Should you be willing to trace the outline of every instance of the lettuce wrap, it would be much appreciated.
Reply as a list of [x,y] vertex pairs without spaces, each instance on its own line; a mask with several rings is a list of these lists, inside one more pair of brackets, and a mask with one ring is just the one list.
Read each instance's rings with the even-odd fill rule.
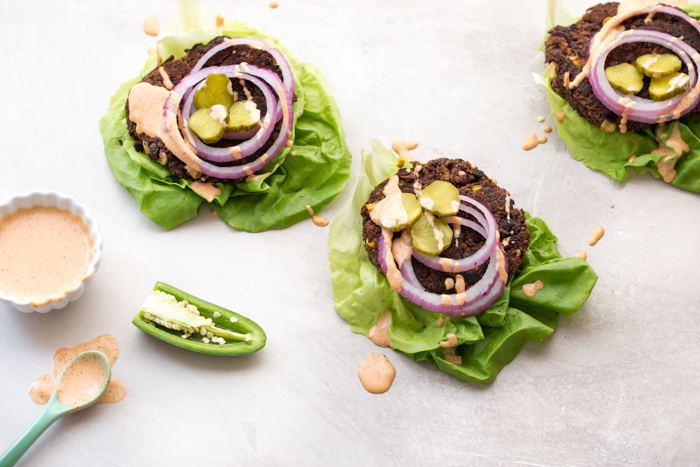
[[[689,146],[689,152],[680,154],[678,150],[665,144],[672,132],[672,126],[658,136],[654,126],[650,130],[622,134],[618,130],[608,134],[583,118],[561,97],[552,89],[550,78],[545,75],[543,83],[547,90],[547,97],[554,116],[564,111],[565,118],[558,125],[558,132],[569,148],[573,157],[588,167],[603,172],[617,180],[624,181],[633,169],[640,175],[649,172],[656,178],[661,178],[657,165],[664,155],[651,153],[662,145],[676,152],[677,161],[675,165],[676,175],[670,183],[680,188],[700,193],[700,115],[675,121],[670,125],[678,125],[682,138]],[[560,0],[550,0],[547,22],[547,31],[557,25],[568,26],[580,20],[563,10]],[[692,4],[681,8],[692,17],[700,20],[700,5]]]
[[310,205],[316,212],[328,204],[344,187],[349,177],[351,159],[336,104],[320,71],[310,64],[298,62],[285,46],[268,34],[238,21],[225,21],[223,29],[215,29],[216,18],[194,1],[182,1],[177,8],[167,36],[158,42],[157,51],[152,53],[138,76],[121,84],[100,122],[108,162],[119,183],[135,197],[142,212],[155,223],[168,230],[196,216],[205,199],[189,187],[189,181],[172,175],[170,171],[134,148],[134,142],[129,135],[125,115],[125,104],[130,88],[156,67],[158,53],[163,60],[171,56],[176,59],[185,55],[185,50],[198,43],[206,43],[218,36],[253,37],[272,44],[283,53],[293,70],[297,100],[294,104],[293,148],[285,147],[275,159],[257,173],[271,174],[251,182],[216,184],[221,191],[210,204],[219,217],[234,228],[251,232],[284,228],[309,217],[305,206]]
[[[502,368],[516,356],[528,340],[539,342],[552,333],[560,315],[570,316],[580,308],[589,296],[597,280],[597,275],[584,259],[578,258],[562,258],[555,245],[557,240],[543,220],[526,214],[526,224],[531,233],[530,244],[519,269],[509,280],[504,293],[488,310],[474,317],[454,318],[426,310],[406,300],[393,290],[386,279],[370,261],[363,246],[361,209],[374,187],[397,172],[397,156],[375,139],[372,143],[372,151],[362,151],[361,171],[356,180],[352,199],[344,206],[331,223],[328,239],[332,291],[337,312],[350,323],[352,331],[366,335],[386,310],[391,311],[391,324],[387,329],[394,349],[408,354],[416,361],[427,360],[442,370],[469,382],[488,382],[493,380]],[[445,350],[438,343],[446,340],[448,332],[456,335],[459,344],[454,351],[463,358],[460,366],[445,359]],[[525,296],[521,286],[541,279],[546,285],[532,299]],[[440,328],[436,323],[441,316],[445,322]]]

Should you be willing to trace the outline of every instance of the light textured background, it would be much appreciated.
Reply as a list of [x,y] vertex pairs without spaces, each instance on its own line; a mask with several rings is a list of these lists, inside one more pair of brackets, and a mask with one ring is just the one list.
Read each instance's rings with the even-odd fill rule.
[[[0,343],[0,449],[10,445],[41,410],[25,393],[35,378],[49,371],[54,351],[110,332],[119,338],[122,354],[112,373],[127,382],[128,398],[114,406],[98,406],[55,423],[26,455],[22,465],[446,465],[690,465],[698,462],[700,432],[698,387],[700,373],[698,308],[700,197],[644,175],[620,184],[575,162],[555,133],[546,145],[525,153],[520,146],[528,133],[543,134],[538,114],[555,126],[542,90],[529,74],[542,69],[538,50],[544,31],[545,1],[399,1],[281,0],[278,10],[269,9],[266,0],[207,1],[206,6],[228,18],[238,18],[278,36],[301,60],[315,64],[325,75],[340,108],[356,174],[361,151],[375,135],[388,145],[397,136],[422,142],[415,154],[422,161],[441,156],[471,158],[509,190],[517,205],[546,220],[558,237],[563,256],[586,250],[600,278],[588,303],[541,344],[529,344],[491,385],[469,384],[388,350],[398,375],[390,392],[379,396],[364,392],[357,378],[357,367],[370,351],[380,350],[363,336],[354,334],[333,309],[326,242],[328,231],[306,221],[285,230],[253,234],[234,231],[207,213],[168,233],[141,215],[133,198],[117,184],[105,160],[98,121],[119,83],[137,74],[155,40],[141,31],[144,18],[156,13],[164,30],[172,15],[172,3],[165,0],[0,2],[0,156],[3,168],[0,199],[35,189],[61,191],[86,203],[101,226],[105,246],[102,266],[81,300],[49,315],[23,314],[0,303],[4,331]],[[258,354],[241,358],[219,358],[182,351],[138,331],[130,322],[149,290],[158,279],[253,318],[268,332],[268,346]],[[352,184],[322,214],[331,219],[350,195]],[[590,232],[599,225],[605,226],[606,235],[593,249],[586,246]],[[592,3],[570,0],[564,5],[578,16]]]

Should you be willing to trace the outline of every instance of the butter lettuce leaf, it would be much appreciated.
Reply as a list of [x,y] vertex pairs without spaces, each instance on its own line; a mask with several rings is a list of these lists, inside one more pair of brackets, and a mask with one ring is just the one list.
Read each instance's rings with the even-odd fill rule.
[[254,232],[287,227],[308,217],[305,206],[309,205],[317,211],[329,203],[343,189],[349,178],[351,155],[347,147],[338,109],[322,74],[312,65],[298,62],[285,46],[268,34],[238,21],[226,21],[223,30],[215,29],[215,17],[194,1],[181,1],[175,12],[168,36],[159,41],[157,52],[152,53],[138,76],[123,83],[112,98],[107,111],[100,121],[107,160],[118,182],[135,197],[142,212],[167,231],[198,215],[205,199],[190,188],[188,181],[174,176],[167,169],[135,149],[133,141],[128,133],[124,107],[131,87],[156,67],[158,54],[164,59],[181,57],[196,43],[205,43],[222,34],[231,37],[254,37],[272,44],[284,54],[291,66],[295,78],[294,129],[290,138],[294,141],[295,156],[291,156],[291,149],[287,147],[269,164],[257,173],[267,175],[255,181],[232,184],[217,184],[221,191],[210,204],[220,218],[236,229]]
[[[550,79],[546,76],[544,80],[547,93],[547,97],[554,116],[564,113],[564,119],[557,125],[559,134],[569,148],[573,157],[588,167],[605,173],[616,180],[624,181],[633,170],[638,174],[650,173],[654,178],[662,178],[657,165],[664,155],[651,153],[668,139],[671,133],[671,127],[657,140],[655,127],[650,130],[623,134],[618,131],[606,133],[580,116],[569,104],[552,89]],[[675,121],[670,125],[678,125],[683,140],[689,145],[690,151],[679,156],[675,165],[676,174],[670,184],[683,189],[700,193],[700,116],[696,116]],[[560,21],[550,26],[558,24],[565,26],[571,25],[571,16],[564,14],[560,0],[551,0],[549,4],[548,17]],[[691,16],[700,19],[700,5],[692,4],[682,8]]]
[[[559,315],[569,316],[578,310],[589,296],[597,280],[597,275],[587,263],[579,258],[562,258],[555,246],[556,239],[543,220],[527,215],[527,225],[531,233],[530,245],[520,269],[510,279],[503,295],[485,312],[475,317],[453,318],[429,311],[406,300],[393,290],[384,276],[372,265],[363,246],[361,209],[374,187],[396,172],[397,157],[376,139],[372,141],[372,151],[363,151],[360,172],[355,181],[353,196],[334,218],[330,226],[328,242],[332,289],[336,311],[350,324],[352,331],[366,335],[386,310],[391,311],[391,324],[387,330],[395,350],[409,354],[416,361],[428,360],[444,371],[470,382],[487,382],[493,380],[502,368],[514,358],[528,340],[539,342],[553,332]],[[461,366],[447,361],[439,342],[447,340],[447,333],[456,334],[459,344],[455,350],[462,358]],[[540,279],[546,286],[531,299],[524,296],[521,286]],[[443,327],[436,326],[440,316],[444,322]]]

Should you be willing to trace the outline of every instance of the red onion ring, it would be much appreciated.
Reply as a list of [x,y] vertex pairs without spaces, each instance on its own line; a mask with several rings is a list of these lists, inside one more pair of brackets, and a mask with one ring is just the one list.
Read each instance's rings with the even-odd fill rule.
[[236,45],[248,45],[259,48],[269,53],[276,61],[282,73],[282,80],[289,94],[292,95],[295,88],[295,83],[290,65],[282,53],[268,44],[258,39],[250,38],[237,38],[233,39],[226,39],[220,44],[214,47],[201,57],[190,73],[195,73],[204,67],[207,61],[220,51]]
[[[258,150],[266,143],[273,131],[275,126],[270,115],[276,115],[277,105],[274,97],[270,89],[260,80],[253,76],[243,73],[224,72],[223,74],[229,77],[236,77],[249,81],[261,89],[266,99],[267,112],[261,120],[263,123],[257,130],[253,137],[235,146],[229,147],[215,147],[208,145],[190,133],[186,133],[188,140],[192,136],[190,143],[194,146],[201,157],[210,161],[219,162],[224,162],[241,159],[254,153]],[[184,106],[185,111],[183,115],[183,120],[187,125],[192,109],[195,92],[191,92]]]
[[[592,66],[593,72],[589,78],[593,92],[603,105],[618,115],[626,115],[629,120],[652,124],[677,118],[689,112],[697,103],[700,99],[700,95],[695,87],[698,83],[696,69],[700,69],[700,54],[687,44],[668,34],[654,31],[634,29],[611,36],[601,46],[606,48],[596,59]],[[634,96],[628,96],[621,94],[614,90],[605,76],[605,61],[609,53],[620,45],[634,42],[647,42],[661,45],[671,50],[681,58],[688,68],[690,83],[688,91],[665,101],[655,101]],[[693,103],[680,111],[676,117],[675,109],[693,90],[696,94]],[[627,107],[619,101],[626,98],[635,103],[634,106]]]
[[[440,271],[454,273],[473,269],[484,263],[491,255],[498,243],[498,226],[495,218],[491,212],[484,206],[476,201],[464,195],[459,195],[459,199],[466,203],[470,203],[482,213],[476,213],[476,218],[486,231],[486,242],[478,251],[467,257],[457,260],[451,260],[450,264],[442,264],[440,261],[445,259],[438,256],[426,255],[414,250],[413,254],[416,259],[427,266]],[[474,215],[475,210],[461,203],[460,210],[470,212]]]
[[284,147],[286,142],[291,135],[291,128],[293,120],[293,111],[291,97],[287,95],[282,83],[280,82],[277,92],[280,97],[280,104],[283,104],[283,114],[282,125],[280,129],[279,136],[268,150],[268,152],[251,162],[242,166],[224,167],[220,167],[204,161],[200,162],[200,171],[205,174],[214,177],[224,179],[235,179],[248,176],[259,170],[276,158]]
[[[466,291],[464,296],[460,298],[460,294],[438,294],[427,292],[417,279],[410,258],[404,261],[400,269],[402,277],[400,294],[410,301],[430,311],[438,312],[447,316],[472,316],[487,310],[503,292],[507,281],[507,262],[501,246],[499,244],[494,250],[490,258],[491,261],[487,270],[480,280]],[[380,265],[386,276],[388,268],[386,244],[382,235],[378,241],[378,253]],[[460,305],[459,300],[466,297],[467,291],[475,295],[472,299],[466,300]],[[445,304],[445,300],[449,300],[450,304]]]

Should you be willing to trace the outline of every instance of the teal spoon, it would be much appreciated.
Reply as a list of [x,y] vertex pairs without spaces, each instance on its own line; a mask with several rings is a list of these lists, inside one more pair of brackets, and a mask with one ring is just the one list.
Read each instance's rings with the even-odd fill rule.
[[[32,424],[0,458],[0,467],[10,467],[14,465],[48,427],[57,420],[65,415],[85,409],[96,403],[103,395],[107,389],[111,378],[111,366],[108,359],[101,351],[87,351],[80,354],[69,363],[59,377],[54,390],[45,408]],[[58,394],[65,390],[71,383],[70,379],[77,369],[88,364],[97,365],[102,371],[101,379],[93,382],[93,384],[73,385],[78,387],[77,397],[71,406],[62,405],[59,401]],[[71,403],[64,395],[64,403]]]

